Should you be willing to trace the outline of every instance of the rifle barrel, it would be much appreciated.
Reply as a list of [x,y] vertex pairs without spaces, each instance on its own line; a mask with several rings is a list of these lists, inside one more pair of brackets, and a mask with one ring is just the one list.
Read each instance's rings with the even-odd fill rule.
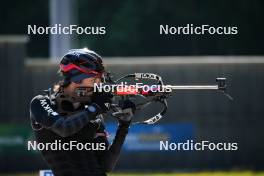
[[170,88],[174,90],[178,89],[179,90],[187,90],[185,89],[189,90],[191,89],[200,90],[215,90],[219,89],[218,85],[174,85],[176,86],[170,85],[165,85],[164,87]]

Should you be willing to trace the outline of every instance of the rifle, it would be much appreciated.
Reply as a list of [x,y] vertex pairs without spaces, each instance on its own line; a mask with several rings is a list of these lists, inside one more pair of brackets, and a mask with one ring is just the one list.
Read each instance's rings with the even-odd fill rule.
[[[113,81],[110,73],[107,73],[105,77],[105,82],[104,86],[109,85],[109,84],[116,88],[112,93],[116,97],[122,97],[118,104],[111,104],[109,108],[113,110],[112,116],[117,118],[122,115],[121,107],[120,105],[127,99],[137,96],[143,97],[146,101],[136,104],[136,110],[141,110],[145,108],[152,103],[155,102],[161,103],[162,107],[161,111],[152,117],[151,117],[146,120],[142,121],[134,122],[134,124],[154,124],[163,118],[164,114],[167,112],[168,106],[167,99],[172,96],[174,90],[216,90],[222,92],[228,99],[233,100],[233,99],[226,91],[227,89],[226,78],[216,78],[216,84],[212,85],[164,85],[162,77],[156,74],[150,73],[139,73],[129,74],[124,76],[120,78],[115,81]],[[145,91],[141,88],[135,89],[135,86],[130,86],[130,91],[118,91],[117,87],[120,86],[120,82],[125,79],[131,79],[135,81],[150,80],[156,81],[156,84],[154,86],[154,90]],[[163,92],[155,91],[158,88],[162,88]],[[121,85],[121,87],[123,86],[125,85]]]

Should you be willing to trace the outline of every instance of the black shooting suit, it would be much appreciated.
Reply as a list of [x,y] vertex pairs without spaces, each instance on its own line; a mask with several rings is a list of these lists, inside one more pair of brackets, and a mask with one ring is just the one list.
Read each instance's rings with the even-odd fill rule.
[[105,143],[106,149],[107,150],[42,150],[41,152],[45,160],[56,176],[103,176],[114,168],[117,161],[123,143],[128,132],[128,125],[124,125],[120,124],[118,127],[115,138],[111,146],[109,145],[103,124],[89,122],[94,118],[95,114],[86,111],[83,106],[81,110],[71,115],[65,116],[56,111],[57,110],[56,102],[50,99],[50,97],[46,95],[38,95],[32,99],[30,106],[30,114],[31,124],[34,131],[38,143],[51,143],[59,140],[63,143],[68,143],[71,141],[76,141],[82,143]]

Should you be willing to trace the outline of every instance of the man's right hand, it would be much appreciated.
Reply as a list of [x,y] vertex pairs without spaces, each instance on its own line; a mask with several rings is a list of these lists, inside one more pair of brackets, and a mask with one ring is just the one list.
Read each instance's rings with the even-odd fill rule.
[[131,101],[129,100],[125,100],[120,103],[120,107],[122,108],[122,115],[118,118],[119,120],[120,125],[123,126],[129,126],[131,122],[131,120],[135,112],[136,108],[135,104]]
[[101,108],[103,114],[104,113],[105,113],[110,110],[110,105],[112,102],[113,95],[110,93],[100,92],[98,93],[94,93],[93,97],[92,98],[92,102],[95,103]]

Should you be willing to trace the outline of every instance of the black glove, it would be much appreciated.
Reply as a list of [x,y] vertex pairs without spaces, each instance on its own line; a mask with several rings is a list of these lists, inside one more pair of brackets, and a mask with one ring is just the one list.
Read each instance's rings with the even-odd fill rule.
[[113,95],[111,93],[99,92],[97,94],[97,92],[93,94],[92,98],[92,102],[95,103],[101,108],[103,114],[104,113],[105,113],[110,110],[110,105],[112,102]]
[[90,122],[95,125],[96,128],[99,129],[101,125],[101,124],[103,121],[103,117],[101,108],[95,103],[91,103],[93,104],[87,105],[86,104],[85,109],[88,113],[90,118]]
[[88,116],[89,114],[91,120],[95,120],[99,114],[100,115],[102,113],[102,109],[95,103],[91,103],[93,104],[87,105],[86,104],[85,109],[88,113]]
[[130,125],[133,114],[134,115],[136,108],[135,104],[131,101],[128,98],[127,100],[121,101],[119,103],[120,108],[121,106],[122,111],[121,111],[123,115],[118,118],[119,120],[120,125],[122,126],[126,126],[128,127]]
[[119,102],[119,106],[123,109],[121,110],[127,109],[131,109],[133,113],[135,113],[136,107],[134,103],[128,99],[127,99],[123,101],[121,101]]

